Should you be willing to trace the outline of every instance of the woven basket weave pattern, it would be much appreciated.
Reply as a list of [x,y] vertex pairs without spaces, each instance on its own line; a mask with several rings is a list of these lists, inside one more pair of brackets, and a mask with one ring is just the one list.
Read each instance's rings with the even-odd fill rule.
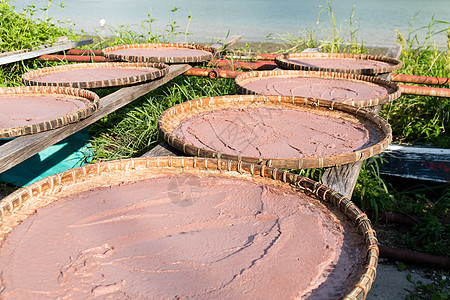
[[[290,53],[278,55],[275,59],[276,64],[283,69],[330,72],[339,72],[356,74],[367,75],[374,75],[393,72],[401,68],[403,64],[402,62],[396,59],[383,56],[375,55],[340,53],[331,53],[314,52],[310,53]],[[381,68],[358,68],[348,69],[330,68],[308,67],[288,61],[291,59],[299,59],[301,58],[319,58],[342,59],[370,60],[388,63],[391,65]]]
[[251,95],[252,94],[258,94],[250,89],[245,88],[245,84],[260,78],[277,78],[281,77],[286,78],[310,78],[333,79],[345,80],[359,82],[363,82],[369,85],[378,85],[383,86],[392,91],[391,93],[383,97],[369,99],[357,101],[352,100],[348,100],[340,102],[346,104],[358,107],[370,107],[385,104],[395,100],[400,97],[401,93],[400,87],[396,84],[392,82],[371,76],[355,74],[321,71],[301,71],[283,70],[281,71],[266,71],[250,72],[242,74],[236,77],[235,82],[236,89],[238,93]]
[[[198,156],[216,158],[223,158],[262,164],[279,168],[294,169],[304,169],[328,167],[351,163],[369,158],[384,151],[389,145],[392,139],[392,133],[390,125],[380,117],[363,109],[331,101],[310,99],[299,97],[248,95],[243,95],[239,96],[226,96],[196,99],[179,104],[170,108],[163,113],[158,121],[158,126],[161,136],[172,146],[191,156]],[[234,108],[257,107],[275,108],[288,107],[296,109],[298,106],[330,113],[358,116],[373,123],[383,134],[383,139],[374,145],[370,147],[352,152],[326,157],[316,157],[293,159],[258,158],[231,155],[216,152],[196,147],[177,138],[172,133],[176,126],[185,120],[200,113],[215,110],[229,108]]]
[[0,129],[0,138],[10,138],[28,134],[32,134],[44,131],[55,129],[68,124],[76,122],[89,116],[97,110],[99,106],[99,96],[96,94],[90,91],[65,87],[26,86],[19,87],[0,88],[0,95],[14,95],[31,96],[35,95],[58,96],[72,96],[84,101],[88,102],[88,106],[85,108],[71,114],[62,116],[58,118],[49,120],[44,122],[37,123],[19,127]]
[[[208,61],[212,58],[215,51],[214,49],[206,46],[178,43],[146,43],[142,44],[132,44],[120,45],[107,48],[102,50],[102,55],[110,59],[121,61],[136,62],[158,62],[170,64],[179,63],[196,63],[201,62]],[[163,57],[141,56],[125,55],[115,54],[111,52],[124,49],[144,49],[146,48],[176,48],[185,49],[202,50],[208,52],[203,55],[197,56],[173,57]]]
[[[22,80],[25,85],[38,86],[64,86],[83,89],[102,88],[116,86],[124,86],[147,81],[153,80],[166,75],[169,71],[169,67],[162,63],[136,63],[116,62],[114,63],[84,63],[76,64],[60,65],[33,70],[22,75]],[[36,81],[35,78],[50,74],[52,74],[79,69],[107,69],[109,68],[145,69],[150,68],[147,73],[129,77],[113,78],[113,79],[93,81],[67,82],[44,82]],[[156,70],[149,70],[151,69],[158,69]]]
[[288,183],[292,189],[300,193],[307,193],[316,195],[318,200],[335,206],[353,222],[363,236],[366,246],[366,258],[365,269],[358,282],[347,295],[345,299],[364,299],[370,289],[372,284],[375,279],[379,253],[376,235],[367,216],[347,198],[323,185],[312,180],[286,171],[259,165],[227,160],[190,157],[160,157],[152,158],[147,157],[143,158],[119,160],[88,165],[48,177],[24,188],[20,189],[3,199],[0,205],[0,216],[2,220],[0,231],[0,241],[4,239],[11,230],[39,208],[59,199],[58,194],[63,190],[76,193],[90,188],[90,182],[102,174],[110,174],[113,182],[120,183],[133,173],[138,173],[137,177],[141,179],[154,175],[149,175],[146,170],[155,169],[166,172],[210,175],[214,174],[218,176],[249,176],[256,179],[263,180],[268,183]]

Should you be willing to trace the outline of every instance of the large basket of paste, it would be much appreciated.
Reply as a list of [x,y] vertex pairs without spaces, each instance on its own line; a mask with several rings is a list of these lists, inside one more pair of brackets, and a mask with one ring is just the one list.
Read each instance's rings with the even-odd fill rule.
[[58,128],[67,124],[76,122],[89,116],[97,110],[99,106],[99,96],[92,92],[86,90],[62,87],[28,86],[23,86],[19,87],[8,87],[0,88],[0,138],[10,138],[28,134],[31,134]]
[[169,70],[169,66],[161,63],[137,63],[115,62],[108,62],[104,63],[87,63],[60,65],[48,67],[30,71],[22,75],[22,81],[27,85],[58,86],[63,86],[88,89],[93,88],[102,88],[120,86],[126,86],[134,84],[141,83],[156,79],[166,75]]
[[250,72],[241,74],[236,77],[235,83],[238,93],[245,94],[277,95],[288,96],[294,96],[327,100],[339,102],[360,107],[370,107],[387,103],[392,101],[400,97],[401,93],[399,86],[393,82],[370,76],[336,72],[326,72],[283,70],[279,71],[266,71]]
[[375,233],[367,216],[345,197],[314,181],[289,172],[264,166],[241,162],[193,157],[149,157],[97,163],[70,170],[48,177],[21,189],[6,197],[0,204],[0,264],[2,272],[2,299],[23,299],[43,296],[53,298],[85,298],[98,297],[112,299],[133,298],[171,299],[176,298],[214,298],[295,299],[308,297],[312,299],[365,299],[375,278],[379,251]]
[[175,43],[144,43],[140,44],[127,44],[109,47],[102,49],[102,54],[109,59],[132,62],[158,62],[170,64],[181,63],[196,63],[208,61],[212,59],[215,52],[213,48],[205,46],[193,44]]
[[284,69],[298,70],[336,72],[341,72],[366,75],[374,75],[392,72],[398,70],[403,66],[402,62],[396,59],[378,55],[342,53],[305,52],[302,52],[300,53],[287,53],[276,56],[275,61],[278,66]]
[[390,143],[392,135],[390,126],[384,119],[363,109],[332,101],[309,99],[300,97],[243,95],[235,95],[195,99],[176,105],[166,110],[159,118],[158,127],[163,138],[172,146],[189,155],[198,156],[224,158],[263,164],[277,168],[304,169],[328,167],[350,163],[366,159],[384,151]]

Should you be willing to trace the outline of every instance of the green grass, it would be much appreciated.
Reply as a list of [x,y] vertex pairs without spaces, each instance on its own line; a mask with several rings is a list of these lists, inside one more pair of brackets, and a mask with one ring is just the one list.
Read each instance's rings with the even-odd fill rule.
[[[65,36],[76,41],[79,37],[75,35],[69,26],[65,26],[61,27],[51,23],[52,21],[47,15],[49,6],[42,8],[38,8],[31,4],[26,7],[22,12],[18,12],[14,11],[14,7],[8,1],[2,0],[0,3],[0,52],[7,52],[25,49],[34,49],[44,44],[50,44],[57,41],[58,37]],[[0,71],[0,86],[16,86],[22,84],[20,76],[29,70],[35,69],[47,65],[36,60],[25,60],[27,61],[18,62],[1,66]],[[40,17],[42,21],[38,22],[33,20],[33,17]]]
[[[432,145],[445,148],[450,148],[450,133],[448,126],[450,119],[450,98],[438,97],[431,97],[408,95],[403,95],[400,99],[383,107],[381,114],[391,125],[395,142]],[[421,43],[418,43],[417,35],[409,34],[406,40],[400,32],[398,35],[398,39],[403,48],[400,59],[405,66],[398,73],[405,74],[435,77],[450,77],[450,34],[448,37],[449,48],[445,51],[424,42],[432,39],[434,26],[437,24],[449,26],[449,24],[441,22],[437,23],[432,19],[429,26],[421,29],[427,30],[425,41]],[[449,34],[450,29],[446,32]]]
[[122,158],[139,156],[158,144],[161,140],[157,128],[157,122],[159,117],[163,111],[176,104],[196,98],[215,96],[235,93],[234,84],[233,80],[225,79],[211,80],[207,78],[181,76],[121,109],[113,113],[91,126],[90,130],[92,138],[92,142],[96,151],[96,159],[101,160]]

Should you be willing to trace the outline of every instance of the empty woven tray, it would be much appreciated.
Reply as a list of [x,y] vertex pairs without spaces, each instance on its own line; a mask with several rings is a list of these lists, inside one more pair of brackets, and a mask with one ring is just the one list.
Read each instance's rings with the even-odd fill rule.
[[284,69],[314,71],[341,72],[366,75],[373,75],[392,72],[401,68],[402,66],[402,62],[396,59],[383,56],[368,55],[360,54],[335,53],[309,52],[301,53],[288,53],[279,55],[275,59],[276,64]]
[[88,63],[61,65],[43,68],[28,72],[22,75],[22,81],[27,85],[58,86],[64,86],[78,88],[100,88],[118,86],[124,86],[148,81],[156,79],[166,75],[170,69],[167,65],[160,63],[135,63],[115,62],[113,63]]
[[102,50],[102,54],[109,59],[132,62],[160,62],[169,64],[182,63],[195,63],[209,61],[213,56],[215,50],[212,48],[204,46],[191,44],[171,43],[146,43],[142,44],[129,44],[109,47]]
[[197,297],[238,298],[245,292],[247,298],[273,298],[286,299],[311,296],[320,299],[365,299],[375,278],[378,259],[377,239],[368,217],[347,198],[312,180],[281,170],[241,162],[190,157],[143,158],[111,161],[88,165],[48,177],[9,195],[0,203],[0,264],[2,268],[2,296],[8,298],[24,298],[38,294],[50,295],[56,298],[70,297],[86,299],[90,297],[121,298],[125,295],[130,298],[183,298],[193,295]]
[[343,103],[359,107],[369,107],[384,104],[392,101],[398,98],[401,94],[399,86],[392,82],[371,76],[334,72],[295,71],[287,70],[273,71],[249,72],[236,76],[235,83],[238,93],[245,94],[279,95],[286,96],[296,96],[334,101]]
[[45,131],[58,128],[67,124],[76,122],[87,117],[97,110],[99,103],[99,97],[94,93],[86,90],[60,87],[38,87],[25,86],[19,87],[0,88],[0,138],[8,138]]
[[196,99],[179,104],[168,109],[159,117],[158,126],[161,134],[169,144],[189,155],[233,159],[255,163],[262,163],[279,168],[298,169],[319,168],[340,165],[366,159],[383,151],[390,143],[392,137],[390,125],[382,118],[365,110],[333,101],[307,99],[298,97],[240,95]]

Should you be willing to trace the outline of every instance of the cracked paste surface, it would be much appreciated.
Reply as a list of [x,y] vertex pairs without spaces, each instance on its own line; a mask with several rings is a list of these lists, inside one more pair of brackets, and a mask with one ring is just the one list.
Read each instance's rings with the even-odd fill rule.
[[115,50],[107,53],[109,54],[131,56],[157,57],[183,57],[198,56],[211,55],[211,52],[206,51],[202,50],[185,48],[167,47],[158,47],[154,48],[148,47],[150,48],[141,48],[119,49]]
[[386,87],[374,84],[366,83],[359,81],[342,80],[334,79],[296,77],[298,78],[274,77],[268,77],[266,78],[253,78],[244,84],[244,88],[252,91],[258,94],[271,95],[297,96],[335,101],[339,102],[355,100],[356,101],[372,99],[383,97],[388,95],[389,91]]
[[107,68],[101,68],[95,69],[91,68],[85,69],[78,69],[70,70],[47,74],[33,78],[32,81],[37,82],[85,82],[94,81],[111,80],[130,77],[135,76],[144,75],[153,72],[159,69],[153,68],[132,68],[110,67]]
[[248,108],[244,109],[226,109],[207,112],[190,118],[184,121],[172,131],[174,136],[197,147],[230,155],[267,158],[299,158],[332,156],[365,148],[376,144],[380,139],[380,134],[367,126],[336,117],[320,115],[309,111],[302,111],[287,109],[255,108]]
[[396,64],[380,61],[363,59],[341,58],[311,58],[305,57],[303,58],[288,58],[287,62],[306,67],[318,68],[333,69],[378,69],[390,67]]
[[75,98],[77,97],[63,96],[22,96],[0,95],[0,128],[10,128],[19,127],[42,122],[61,117],[65,115],[71,114],[87,107],[90,104],[85,100]]
[[355,284],[362,268],[363,246],[353,224],[340,221],[316,200],[282,187],[259,184],[243,180],[222,177],[166,176],[111,187],[97,188],[61,199],[37,211],[14,229],[6,238],[0,250],[1,285],[0,296],[4,299],[74,298],[81,299],[100,297],[109,299],[140,298],[163,299],[178,298],[234,298],[249,299],[276,298],[281,299],[301,297],[309,295],[317,299],[340,297],[348,291],[348,286]]

